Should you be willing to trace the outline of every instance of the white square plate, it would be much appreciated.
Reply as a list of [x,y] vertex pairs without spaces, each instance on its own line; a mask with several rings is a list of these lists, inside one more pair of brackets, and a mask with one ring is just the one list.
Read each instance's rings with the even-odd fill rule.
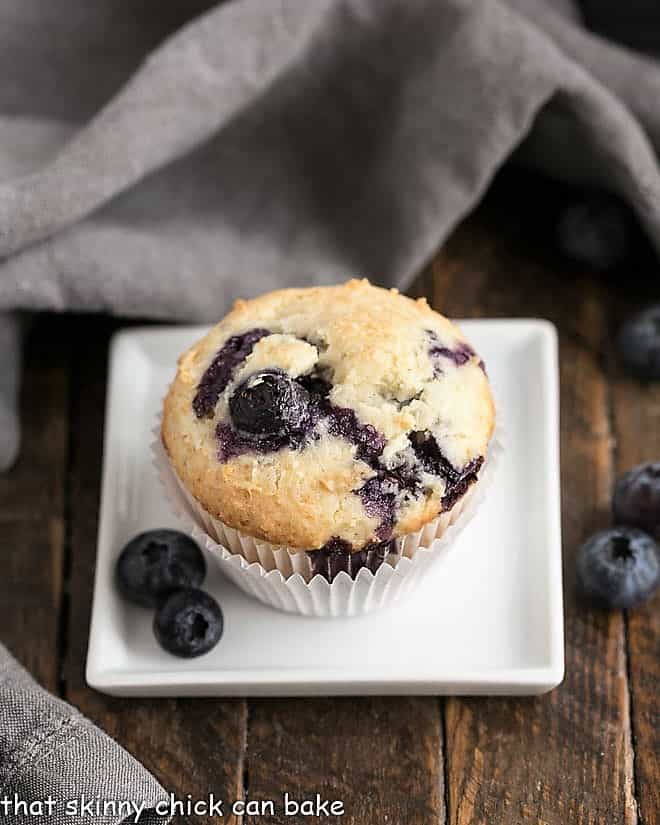
[[475,519],[464,529],[444,564],[438,564],[409,599],[369,616],[343,619],[304,618],[270,609],[242,593],[211,564],[205,587],[219,600],[225,615],[225,635],[214,650],[197,660],[179,660],[161,650],[152,635],[152,612],[124,603],[113,587],[113,565],[124,543],[140,530],[176,525],[151,462],[152,429],[178,355],[206,331],[201,327],[159,327],[121,331],[112,343],[107,402],[104,465],[95,587],[87,666],[87,682],[98,690],[117,695],[187,696],[200,695],[460,694],[529,694],[547,691],[561,682],[564,667],[560,524],[557,343],[553,325],[539,320],[474,320],[461,325],[486,362],[505,431],[504,452],[493,484]]

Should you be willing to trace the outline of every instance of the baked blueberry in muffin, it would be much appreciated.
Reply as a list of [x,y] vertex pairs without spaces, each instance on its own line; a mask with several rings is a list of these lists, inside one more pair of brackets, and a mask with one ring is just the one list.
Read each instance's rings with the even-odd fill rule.
[[179,359],[178,372],[165,400],[162,439],[174,469],[185,488],[211,517],[258,540],[308,552],[313,570],[332,580],[342,569],[352,575],[363,566],[375,571],[397,546],[396,539],[415,532],[456,505],[479,476],[494,426],[494,406],[483,362],[455,325],[429,308],[424,299],[416,301],[355,279],[341,286],[282,290],[248,301],[238,301],[231,313]]

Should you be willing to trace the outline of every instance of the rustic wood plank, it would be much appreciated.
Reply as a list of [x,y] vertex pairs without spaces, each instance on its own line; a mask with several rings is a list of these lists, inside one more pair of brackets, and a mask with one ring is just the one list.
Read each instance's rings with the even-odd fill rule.
[[3,574],[0,578],[0,637],[39,681],[52,690],[58,690],[58,635],[60,608],[62,597],[62,570],[65,534],[64,521],[67,456],[68,384],[68,344],[61,319],[43,317],[37,322],[27,340],[21,403],[23,442],[18,462],[8,473],[0,474],[0,528],[3,538],[0,555]]
[[3,536],[0,558],[2,566],[0,581],[0,639],[38,681],[52,691],[57,692],[59,679],[58,654],[58,633],[59,615],[62,593],[62,558],[63,536],[61,517],[53,516],[42,522],[34,520],[5,520],[0,515],[0,526]]
[[63,319],[55,316],[39,316],[26,336],[24,367],[20,403],[23,434],[21,448],[17,463],[9,472],[0,474],[0,510],[3,518],[14,518],[19,520],[48,518],[54,514],[61,515],[64,501],[67,452],[68,382],[68,363],[69,341]]
[[[76,391],[72,412],[73,442],[71,468],[71,553],[69,638],[65,672],[67,697],[147,766],[177,798],[207,799],[211,791],[219,798],[234,800],[243,796],[243,759],[245,747],[246,711],[245,701],[150,699],[116,699],[94,692],[85,685],[84,675],[95,558],[102,450],[107,350],[109,336],[115,325],[97,318],[76,320],[75,336],[87,344],[79,350],[72,381]],[[194,816],[177,818],[175,822],[210,823],[218,819]],[[227,815],[222,821],[234,825],[236,818]]]
[[[552,825],[571,823],[635,823],[635,812],[624,626],[621,614],[587,611],[577,604],[574,593],[573,559],[580,542],[595,528],[608,524],[613,462],[607,383],[603,370],[603,343],[607,335],[607,290],[599,282],[525,246],[521,214],[500,201],[496,191],[477,214],[459,229],[432,265],[435,306],[450,315],[531,316],[551,318],[559,328],[562,400],[562,474],[566,641],[566,677],[564,683],[549,695],[531,699],[447,699],[445,710],[449,821],[453,825],[537,822]],[[538,203],[539,192],[526,193]]]
[[[660,716],[658,710],[658,697],[660,693],[660,674],[658,670],[658,661],[660,654],[660,592],[653,600],[640,608],[627,612],[628,664],[631,694],[632,728],[635,751],[635,778],[640,822],[646,825],[656,825],[660,817]],[[660,385],[643,383],[627,378],[613,354],[611,361],[612,392],[616,441],[616,470],[619,475],[642,461],[660,461]],[[626,295],[617,295],[613,303],[612,329],[616,330],[625,316],[638,307],[627,289]],[[639,298],[645,297],[639,288],[636,294]]]
[[[369,698],[255,701],[250,703],[248,750],[248,800],[278,800],[277,813],[266,820],[274,825],[293,822],[320,821],[345,825],[369,825],[373,823],[405,823],[409,825],[435,825],[445,822],[441,722],[437,700],[426,697]],[[295,801],[312,800],[318,792],[324,800],[341,800],[345,806],[342,816],[325,815],[319,820],[287,817],[281,805],[285,790]],[[259,823],[265,820],[256,815],[247,817],[246,823]]]

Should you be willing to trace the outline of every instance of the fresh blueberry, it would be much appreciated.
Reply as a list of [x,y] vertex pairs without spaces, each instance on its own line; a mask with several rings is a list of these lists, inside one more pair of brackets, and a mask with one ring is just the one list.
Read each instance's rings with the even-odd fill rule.
[[166,651],[184,658],[193,658],[208,652],[217,644],[223,633],[223,615],[220,606],[210,595],[198,589],[188,588],[175,591],[162,604],[154,617],[154,633],[159,643]]
[[613,501],[614,520],[619,523],[638,527],[660,538],[660,462],[640,464],[621,477],[616,483]]
[[618,337],[618,348],[622,361],[631,374],[644,379],[660,380],[660,305],[655,305],[630,318],[623,324]]
[[230,413],[234,425],[238,430],[252,435],[285,436],[306,430],[310,425],[312,414],[309,392],[299,383],[284,373],[272,371],[264,371],[252,375],[237,388],[229,402]]
[[166,596],[174,590],[183,587],[198,587],[203,581],[206,574],[206,564],[202,552],[193,539],[178,531],[167,529],[158,529],[141,533],[131,540],[123,549],[116,566],[116,579],[121,593],[129,600],[143,606],[154,607]]
[[625,527],[616,527],[596,533],[580,548],[577,558],[577,582],[578,590],[585,600],[597,606],[609,608],[625,608],[634,607],[650,597],[660,581],[660,549],[652,537],[637,528]]
[[602,271],[614,268],[625,260],[628,251],[630,230],[630,218],[618,199],[604,193],[587,195],[587,196],[564,207],[557,218],[556,235],[559,249],[568,258],[579,264],[587,265],[595,270]]

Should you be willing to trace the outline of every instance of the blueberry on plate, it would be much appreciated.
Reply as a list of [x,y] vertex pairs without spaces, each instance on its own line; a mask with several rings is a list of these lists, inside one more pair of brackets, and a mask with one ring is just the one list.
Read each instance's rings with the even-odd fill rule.
[[660,550],[652,537],[637,528],[625,527],[615,527],[597,533],[584,543],[577,554],[577,588],[583,598],[596,606],[608,608],[627,608],[636,606],[650,597],[660,581]]
[[220,606],[210,595],[198,589],[188,588],[173,592],[161,605],[154,618],[154,632],[159,644],[167,651],[182,658],[192,658],[205,654],[217,644],[223,633],[223,615]]
[[234,425],[238,430],[253,435],[287,436],[304,430],[309,426],[311,414],[309,392],[301,384],[285,373],[273,371],[262,371],[250,376],[236,389],[229,402],[230,413]]
[[638,527],[660,538],[660,462],[650,463],[651,462],[638,465],[625,474],[617,481],[614,492],[613,505],[614,518],[616,522]]
[[124,597],[133,602],[146,607],[156,607],[165,596],[177,589],[184,587],[197,587],[202,584],[206,574],[206,563],[201,550],[193,539],[179,531],[168,529],[158,529],[144,532],[133,538],[123,549],[116,566],[116,578],[120,592]]
[[643,311],[629,319],[624,323],[619,333],[617,343],[618,350],[624,365],[630,373],[639,378],[660,380],[660,305],[655,305]]
[[617,199],[604,193],[593,193],[565,206],[558,216],[556,227],[556,236],[559,249],[567,258],[600,271],[611,269],[625,261],[629,245],[630,223],[628,215]]

